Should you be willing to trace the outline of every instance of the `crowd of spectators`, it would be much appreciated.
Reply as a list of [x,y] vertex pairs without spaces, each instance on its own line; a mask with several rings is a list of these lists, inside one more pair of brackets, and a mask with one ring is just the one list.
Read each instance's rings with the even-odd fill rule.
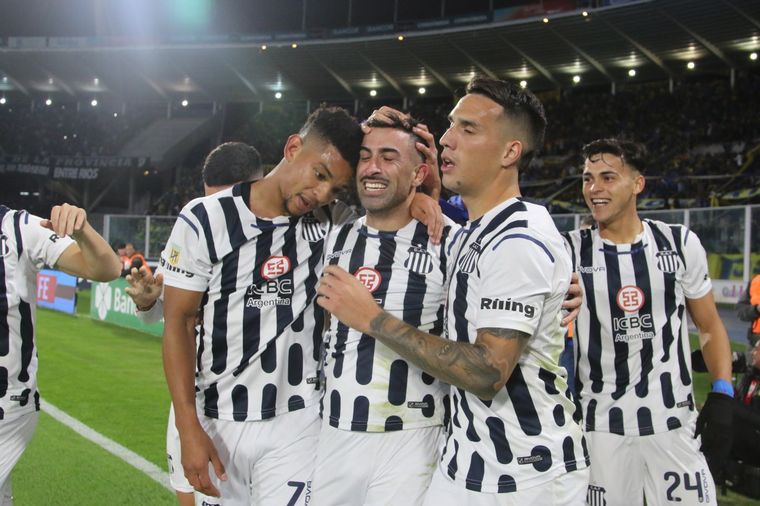
[[[747,151],[755,146],[760,138],[760,119],[755,112],[760,104],[760,76],[751,73],[738,76],[732,89],[728,79],[716,78],[676,84],[671,94],[666,82],[625,87],[614,94],[572,89],[544,99],[549,123],[542,166],[540,160],[535,171],[524,174],[527,181],[556,180],[560,185],[566,178],[578,175],[580,164],[579,152],[582,145],[590,139],[608,136],[622,137],[644,142],[650,151],[650,166],[648,188],[644,196],[665,199],[671,207],[678,207],[680,198],[696,199],[696,206],[709,205],[711,193],[757,186],[759,173],[757,163],[735,178],[746,160]],[[568,200],[578,199],[577,190]]]
[[[582,205],[580,179],[582,168],[581,147],[590,140],[601,137],[620,137],[645,142],[651,155],[644,198],[661,199],[665,207],[706,207],[720,202],[719,196],[728,191],[760,186],[760,162],[745,164],[749,152],[760,140],[760,73],[739,73],[733,85],[725,78],[703,78],[678,83],[670,90],[667,82],[621,86],[613,96],[608,89],[571,88],[539,94],[546,107],[548,123],[545,146],[530,168],[521,174],[521,184],[527,196],[548,203],[559,201]],[[150,114],[135,110],[115,115],[95,108],[60,105],[49,107],[39,106],[34,108],[0,107],[0,154],[71,155],[89,156],[114,155],[129,137],[146,124]],[[281,157],[283,141],[301,125],[307,113],[304,102],[275,102],[259,108],[229,104],[220,139],[245,142],[257,146],[265,166],[276,164]],[[150,213],[173,214],[190,198],[202,194],[197,182],[202,158],[200,153],[197,160],[188,158],[172,179],[174,184],[162,190],[162,197],[151,206]],[[409,101],[407,109],[439,138],[448,126],[447,115],[453,104],[452,98],[424,98]],[[380,103],[363,102],[356,114],[365,119]],[[402,109],[401,102],[388,104]]]
[[201,176],[202,158],[188,167],[179,168],[177,172],[176,183],[161,195],[153,204],[148,214],[162,216],[177,215],[184,205],[191,200],[204,195],[204,190]]
[[76,104],[66,104],[47,106],[37,104],[33,109],[30,105],[0,107],[0,154],[14,154],[48,156],[106,156],[117,155],[120,148],[140,128],[145,126],[153,116],[149,113],[143,111],[113,112],[89,106],[82,106],[78,111]]

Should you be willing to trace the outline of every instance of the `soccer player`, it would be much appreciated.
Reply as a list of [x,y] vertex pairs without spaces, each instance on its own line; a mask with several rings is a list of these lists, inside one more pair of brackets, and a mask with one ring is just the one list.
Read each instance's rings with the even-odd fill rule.
[[[185,473],[193,487],[207,495],[221,496],[223,504],[303,504],[310,500],[310,484],[319,426],[317,405],[320,395],[317,367],[322,334],[323,313],[313,305],[329,221],[312,212],[346,192],[352,179],[363,135],[356,121],[340,108],[319,108],[307,120],[299,133],[288,137],[282,160],[267,177],[254,183],[244,183],[189,203],[181,212],[162,257],[164,265],[165,303],[164,358],[167,381],[173,399]],[[199,305],[207,290],[197,356],[192,328]],[[200,418],[196,410],[196,357],[197,361]],[[213,466],[215,478],[209,476],[209,461]]]
[[[253,147],[242,142],[227,142],[218,146],[206,157],[202,169],[202,177],[206,196],[222,191],[239,182],[259,180],[262,176],[260,153]],[[125,290],[136,304],[138,318],[145,323],[154,323],[163,319],[163,303],[162,299],[163,273],[157,272],[155,278],[145,266],[139,269],[133,268],[126,279],[130,286]],[[167,427],[166,447],[169,469],[169,480],[177,495],[180,506],[191,506],[195,504],[193,487],[184,475],[184,469],[181,463],[181,454],[179,434],[176,427],[173,404],[170,408]],[[209,505],[218,504],[216,499],[199,495],[199,502]]]
[[[332,318],[325,339],[327,350],[324,368],[326,384],[312,500],[318,505],[375,504],[420,504],[429,483],[436,462],[444,415],[443,399],[449,388],[384,345]],[[417,150],[417,142],[425,146],[428,141],[415,133],[416,120],[391,114],[389,120],[372,118],[365,124],[371,129],[362,142],[356,178],[358,197],[367,215],[331,231],[326,252],[326,264],[340,266],[355,274],[370,289],[375,300],[388,311],[418,328],[440,335],[443,329],[443,309],[446,273],[445,243],[450,227],[446,227],[440,244],[432,244],[425,225],[412,217],[410,206],[415,194],[431,170],[438,171],[432,146],[427,147],[428,154]]]
[[586,296],[576,327],[576,391],[583,409],[586,437],[592,462],[588,504],[663,504],[673,502],[716,504],[716,489],[695,435],[695,414],[686,309],[699,329],[701,346],[714,386],[697,421],[697,434],[702,429],[702,449],[717,467],[730,449],[732,398],[730,346],[726,332],[715,308],[705,254],[698,237],[685,227],[639,218],[635,203],[645,184],[646,153],[642,144],[603,138],[584,146],[583,196],[598,226],[565,234]]
[[36,379],[38,364],[35,340],[36,290],[36,273],[47,265],[75,276],[101,281],[109,281],[118,277],[121,271],[121,262],[108,243],[91,227],[83,209],[68,204],[52,207],[50,219],[41,219],[22,210],[12,210],[0,204],[0,311],[0,504],[12,505],[12,497],[10,473],[31,439],[38,421],[39,401]]
[[432,376],[451,384],[452,414],[449,436],[425,499],[425,505],[495,504],[578,504],[583,501],[589,479],[581,427],[573,416],[574,406],[558,359],[564,345],[560,308],[571,278],[571,264],[562,240],[545,208],[521,200],[517,170],[526,167],[543,140],[545,121],[542,104],[531,93],[504,81],[477,77],[467,85],[467,93],[450,113],[451,125],[442,138],[443,186],[461,195],[469,213],[469,223],[445,247],[450,274],[445,313],[445,338],[427,333],[399,320],[377,305],[371,293],[355,277],[336,266],[326,267],[316,301],[348,326],[373,337]]

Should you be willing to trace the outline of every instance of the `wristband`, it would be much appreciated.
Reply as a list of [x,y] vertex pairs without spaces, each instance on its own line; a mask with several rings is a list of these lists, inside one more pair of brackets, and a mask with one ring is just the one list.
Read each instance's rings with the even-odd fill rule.
[[151,304],[145,307],[142,307],[136,304],[135,305],[136,309],[140,312],[145,312],[149,311],[155,306],[156,302],[159,299],[155,299]]
[[734,390],[732,384],[726,380],[722,379],[717,379],[712,382],[712,392],[716,392],[728,395],[728,396],[733,397],[734,395]]

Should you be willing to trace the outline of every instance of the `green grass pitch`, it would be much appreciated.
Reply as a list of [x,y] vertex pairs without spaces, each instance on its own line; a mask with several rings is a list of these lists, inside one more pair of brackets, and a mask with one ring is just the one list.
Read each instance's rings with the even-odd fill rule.
[[[38,309],[39,383],[42,397],[90,427],[140,455],[165,470],[165,432],[169,398],[162,371],[160,339],[154,336],[90,320],[88,316],[89,292],[81,292],[77,317]],[[176,503],[171,493],[142,473],[74,432],[43,412],[34,437],[13,474],[13,486],[16,506],[82,505],[168,505]],[[729,492],[728,496],[719,496],[721,506],[750,506],[758,503]],[[704,374],[695,374],[696,401],[701,405],[709,387],[709,378]]]

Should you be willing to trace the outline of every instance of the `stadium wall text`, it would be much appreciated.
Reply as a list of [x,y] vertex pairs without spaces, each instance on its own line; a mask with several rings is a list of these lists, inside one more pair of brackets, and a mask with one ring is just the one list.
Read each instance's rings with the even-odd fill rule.
[[0,174],[7,173],[17,173],[56,179],[81,180],[95,180],[102,176],[109,177],[113,175],[112,170],[144,170],[149,164],[149,158],[119,157],[88,157],[12,155],[0,157]]

